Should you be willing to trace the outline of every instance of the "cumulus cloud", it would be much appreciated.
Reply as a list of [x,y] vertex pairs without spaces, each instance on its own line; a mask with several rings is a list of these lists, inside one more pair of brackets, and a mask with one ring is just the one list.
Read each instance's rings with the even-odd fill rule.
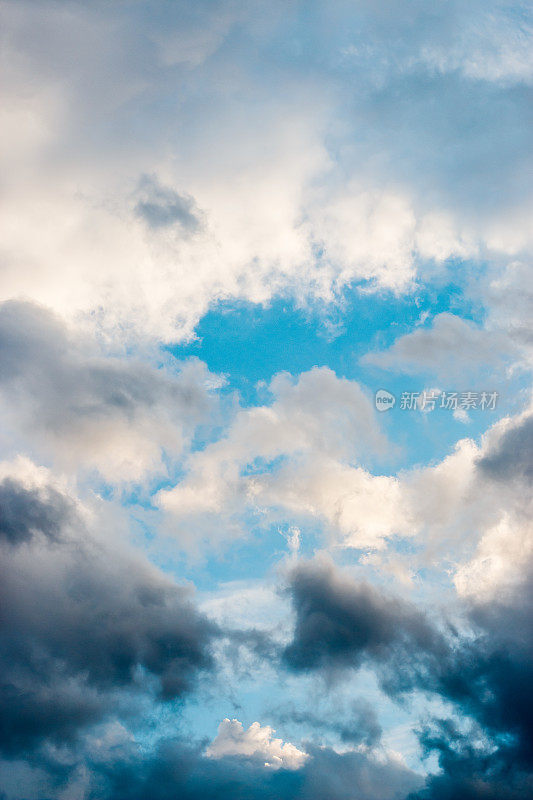
[[517,800],[530,794],[533,788],[533,750],[532,707],[527,687],[533,678],[533,656],[530,620],[532,609],[531,572],[513,592],[502,600],[490,598],[488,602],[477,602],[470,608],[470,618],[475,625],[476,639],[468,638],[456,646],[454,654],[436,678],[436,686],[443,697],[456,703],[459,715],[469,714],[475,723],[465,733],[454,719],[439,719],[422,730],[422,743],[428,752],[438,753],[440,773],[428,778],[425,790],[412,796],[418,800],[435,800],[442,797],[497,798]]
[[531,449],[528,445],[531,427],[531,412],[527,411],[514,418],[505,418],[486,434],[485,441],[479,452],[475,454],[473,466],[473,489],[469,502],[459,504],[458,513],[462,505],[481,506],[490,513],[481,520],[481,514],[477,514],[479,532],[474,553],[457,566],[454,581],[458,591],[463,597],[485,598],[496,597],[519,586],[530,566],[533,553],[533,535],[531,498],[528,488],[531,481]]
[[494,272],[491,280],[485,290],[485,296],[490,318],[495,326],[506,329],[519,346],[526,348],[531,362],[531,347],[532,341],[530,319],[533,306],[533,293],[530,287],[531,283],[531,261],[527,257],[522,260],[515,260],[507,264],[504,270]]
[[332,540],[345,546],[364,549],[381,549],[385,547],[388,539],[399,533],[408,536],[414,534],[414,528],[409,529],[408,516],[409,510],[402,495],[400,482],[395,476],[375,475],[363,467],[351,465],[324,455],[312,453],[305,457],[291,459],[272,474],[267,474],[254,481],[254,500],[260,507],[273,509],[277,514],[320,520],[329,532]]
[[73,515],[73,503],[67,498],[52,487],[47,487],[44,491],[37,487],[29,487],[10,477],[5,477],[0,483],[0,537],[12,544],[30,541],[36,533],[41,533],[50,540],[56,540],[61,534],[62,528],[69,523]]
[[[458,441],[452,451],[437,463],[403,470],[395,476],[378,476],[371,479],[377,490],[381,481],[381,501],[372,505],[372,515],[361,514],[361,521],[367,520],[388,537],[368,542],[375,552],[364,556],[363,563],[376,566],[388,575],[392,574],[410,584],[414,575],[427,568],[446,568],[454,578],[455,586],[462,596],[473,595],[493,596],[522,580],[533,548],[531,495],[527,490],[530,479],[530,449],[528,443],[531,414],[528,410],[516,416],[502,419],[489,428],[479,442],[468,438]],[[352,494],[347,492],[340,497],[336,510],[338,514],[358,513],[354,467],[346,467],[342,470],[350,481]],[[406,536],[412,540],[413,548],[406,554],[401,554],[395,544]],[[316,472],[315,486],[327,486],[328,471],[323,469]],[[349,546],[365,539],[349,533],[339,541]],[[388,485],[394,488],[392,495],[386,492]],[[340,474],[337,465],[333,474]]]
[[[328,539],[346,547],[383,551],[398,538],[411,538],[423,552],[423,558],[414,557],[413,564],[446,557],[453,565],[472,555],[483,534],[507,518],[517,530],[527,531],[528,495],[516,488],[513,475],[528,475],[528,413],[515,431],[521,417],[500,421],[488,430],[481,443],[467,438],[458,441],[451,452],[435,464],[402,470],[395,475],[375,474],[361,464],[383,451],[384,439],[377,426],[376,414],[357,383],[337,379],[331,371],[322,367],[303,374],[295,381],[285,377],[273,381],[274,400],[271,405],[240,409],[223,437],[189,458],[183,479],[174,487],[160,492],[156,500],[177,524],[184,542],[187,535],[187,524],[194,520],[206,538],[213,535],[208,522],[217,514],[219,538],[242,535],[241,519],[251,510],[262,520],[292,523],[319,520]],[[504,463],[508,473],[496,493],[491,488],[490,470],[496,470],[496,461]]]
[[[4,94],[1,112],[5,146],[0,292],[0,452],[12,461],[0,461],[0,740],[7,798],[84,797],[88,800],[203,798],[370,800],[518,800],[533,794],[532,636],[531,409],[498,422],[479,440],[464,438],[444,457],[391,474],[376,474],[377,455],[391,453],[366,389],[322,366],[296,376],[281,374],[263,389],[271,398],[256,408],[227,404],[229,422],[215,440],[201,426],[212,421],[214,377],[199,360],[177,363],[158,345],[192,340],[201,317],[225,300],[265,304],[280,296],[299,306],[337,304],[347,290],[393,298],[395,312],[439,296],[437,315],[362,361],[366,366],[451,379],[501,380],[531,365],[531,198],[530,95],[533,82],[530,15],[525,3],[482,0],[428,4],[426,0],[247,4],[239,0],[99,3],[9,0],[3,3]],[[360,681],[368,668],[390,703],[428,696],[440,713],[420,734],[422,747],[439,757],[440,771],[424,781],[384,747],[391,738],[380,708],[351,699],[339,715],[298,706],[298,692],[275,717],[283,742],[268,725],[225,719],[211,745],[180,725],[184,702],[227,663],[234,667],[233,684],[249,669],[255,700],[266,698],[259,671],[327,693],[335,680]],[[276,593],[271,579],[229,580],[205,592],[201,602],[128,542],[122,515],[136,515],[83,490],[96,477],[110,491],[150,493],[180,543],[220,540],[282,525],[290,532],[284,591]],[[352,561],[354,579],[325,558],[298,560],[310,547],[308,528]],[[281,731],[283,719],[342,742],[342,753]],[[401,598],[372,579],[379,570],[402,578]],[[459,317],[458,296],[482,318],[483,325]],[[210,685],[201,707],[225,714]],[[249,557],[240,550],[230,566],[240,577]],[[145,536],[160,558],[162,543],[150,524]],[[254,554],[258,572],[270,564],[262,549]],[[222,567],[209,561],[208,574],[219,581]],[[224,701],[239,707],[230,682]],[[448,607],[436,607],[443,584]]]
[[[373,509],[379,498],[386,497],[391,519],[394,515],[392,506],[396,498],[394,480],[374,478],[362,469],[345,476],[339,464],[360,458],[363,454],[383,451],[385,438],[378,428],[375,411],[366,395],[356,382],[338,378],[329,368],[315,368],[295,379],[283,374],[276,376],[269,387],[275,398],[270,405],[240,409],[225,436],[189,458],[186,478],[172,489],[159,492],[159,505],[177,518],[200,514],[238,515],[248,506],[253,508],[275,506],[323,516],[334,526],[338,524],[344,532],[359,531],[362,541],[378,540],[389,532],[392,523],[372,522]],[[354,508],[344,514],[335,509],[334,499],[352,491]],[[315,463],[331,465],[331,478],[323,487],[320,482],[323,477]],[[361,516],[357,527],[355,506]]]
[[0,305],[0,397],[5,417],[19,433],[20,438],[17,444],[36,449],[64,467],[96,469],[109,481],[140,480],[148,471],[163,471],[162,452],[179,455],[198,423],[208,419],[211,406],[209,391],[209,374],[203,363],[194,360],[162,371],[138,360],[106,356],[99,352],[91,340],[68,328],[48,310],[27,302],[10,301]]
[[282,739],[273,738],[274,730],[269,726],[261,726],[259,722],[253,722],[246,731],[241,723],[236,719],[231,720],[227,718],[220,723],[217,735],[206,751],[206,755],[211,758],[219,758],[227,756],[239,756],[250,758],[271,768],[298,769],[303,765],[308,757],[306,753],[288,742],[283,743]]
[[511,481],[516,479],[522,480],[526,486],[533,480],[533,414],[527,413],[515,420],[508,420],[506,425],[501,426],[501,435],[491,448],[479,458],[477,465],[483,474],[496,481]]
[[467,439],[458,443],[454,451],[437,465],[402,473],[401,489],[420,540],[430,559],[448,559],[451,563],[457,589],[464,595],[496,595],[523,579],[533,545],[533,531],[531,525],[531,499],[528,491],[530,451],[527,446],[531,415],[529,410],[512,418],[504,418],[487,431],[479,444]]

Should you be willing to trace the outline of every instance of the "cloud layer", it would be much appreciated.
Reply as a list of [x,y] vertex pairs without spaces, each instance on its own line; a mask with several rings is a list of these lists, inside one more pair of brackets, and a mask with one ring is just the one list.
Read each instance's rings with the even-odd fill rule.
[[[531,8],[520,0],[356,1],[128,0],[119,3],[73,0],[3,0],[3,233],[0,251],[0,800],[273,800],[522,800],[533,795],[533,617],[531,244]],[[496,391],[498,403],[484,410],[392,407],[380,414],[373,397],[384,387],[400,399],[404,391]]]
[[386,15],[364,2],[351,5],[341,1],[307,10],[274,2],[251,10],[244,4],[128,3],[112,8],[105,5],[6,3],[4,12],[9,85],[5,109],[9,168],[6,175],[7,217],[2,297],[22,293],[69,316],[79,312],[93,314],[116,333],[137,337],[141,331],[167,341],[190,335],[200,316],[218,299],[233,297],[264,303],[279,291],[329,300],[353,280],[399,292],[409,287],[427,262],[466,257],[519,258],[530,241],[527,223],[529,209],[527,114],[531,67],[527,43],[530,26],[526,7],[455,2],[430,12],[422,2],[388,3]]

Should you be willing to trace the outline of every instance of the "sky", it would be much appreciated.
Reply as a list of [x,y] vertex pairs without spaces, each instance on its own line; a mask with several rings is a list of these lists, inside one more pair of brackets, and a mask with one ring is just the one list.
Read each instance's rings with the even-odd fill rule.
[[7,800],[520,800],[533,795],[533,531],[532,140],[532,5],[504,0],[284,0],[94,0],[4,0],[1,5],[3,171],[0,273],[0,799]]

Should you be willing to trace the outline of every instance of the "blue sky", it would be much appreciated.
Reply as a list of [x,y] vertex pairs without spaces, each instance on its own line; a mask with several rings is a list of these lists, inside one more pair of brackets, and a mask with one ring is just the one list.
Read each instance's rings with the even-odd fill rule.
[[[234,800],[519,800],[532,794],[532,606],[531,215],[531,16],[528,4],[498,0],[250,2],[240,0],[85,2],[78,0],[4,0],[5,146],[0,284],[0,539],[3,618],[0,622],[0,795],[7,800]],[[395,400],[387,411],[375,401],[380,389]]]

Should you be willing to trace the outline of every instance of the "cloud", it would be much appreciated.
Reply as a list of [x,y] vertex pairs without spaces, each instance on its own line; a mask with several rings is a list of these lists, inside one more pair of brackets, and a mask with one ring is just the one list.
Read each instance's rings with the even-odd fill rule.
[[163,451],[178,456],[199,422],[207,420],[211,407],[207,370],[201,362],[193,360],[182,365],[170,364],[168,370],[157,369],[138,360],[106,356],[99,352],[91,340],[68,328],[48,310],[27,302],[10,301],[0,305],[0,396],[6,419],[12,423],[30,453],[33,447],[41,455],[43,451],[62,467],[96,469],[107,479],[113,482],[140,480],[147,472],[164,470]]
[[[360,459],[365,453],[381,452],[385,446],[385,439],[378,428],[375,409],[357,382],[339,378],[328,367],[313,369],[295,378],[284,373],[275,377],[269,388],[275,398],[270,405],[240,409],[223,437],[189,459],[186,477],[172,489],[160,491],[157,503],[177,520],[216,514],[218,519],[237,517],[247,508],[278,507],[322,516],[345,531],[353,531],[357,514],[341,514],[328,502],[328,492],[341,497],[352,489],[358,496],[353,500],[360,513],[360,537],[376,541],[389,532],[390,525],[371,523],[373,504],[385,494],[391,514],[395,495],[394,480],[374,478],[362,469],[345,476],[339,463]],[[320,483],[320,466],[331,466],[331,475],[324,488]],[[364,520],[368,520],[368,532],[364,528]],[[319,472],[315,481],[313,472]]]
[[[365,563],[375,565],[386,574],[421,576],[426,569],[445,569],[453,578],[455,587],[461,596],[495,596],[522,580],[533,548],[532,511],[530,492],[526,491],[529,471],[527,441],[531,411],[527,410],[521,414],[500,420],[488,429],[479,442],[469,439],[459,440],[449,454],[435,464],[402,470],[394,477],[396,515],[391,515],[388,504],[376,502],[373,508],[374,524],[385,526],[392,521],[388,539],[382,543],[381,551],[365,556]],[[410,536],[412,545],[407,553],[402,553],[397,541]],[[349,509],[350,503],[347,495],[342,502]],[[349,545],[352,540],[348,535],[344,541]]]
[[[465,447],[462,463],[456,462],[457,471],[455,477],[450,474],[447,481],[449,487],[456,486],[452,494],[448,494],[449,516],[438,536],[454,536],[463,531],[463,545],[455,550],[455,586],[462,597],[495,598],[517,586],[527,572],[533,550],[533,529],[531,523],[531,498],[527,489],[530,471],[527,443],[532,413],[528,410],[512,418],[505,418],[493,426],[484,436],[480,447]],[[418,491],[429,491],[421,477]]]
[[502,744],[498,751],[477,749],[470,743],[477,731],[470,732],[466,735],[457,730],[453,724],[446,720],[423,729],[422,741],[427,753],[438,753],[440,772],[427,778],[425,789],[409,794],[407,800],[445,800],[458,797],[468,800],[521,800],[531,794],[533,787],[530,769],[523,769],[514,762],[513,748]]
[[[468,437],[457,442],[452,451],[436,463],[402,470],[396,474],[375,474],[361,464],[383,452],[384,442],[368,400],[356,383],[337,378],[329,369],[315,369],[296,378],[282,377],[272,382],[273,403],[239,410],[223,436],[188,459],[180,482],[156,495],[156,503],[166,511],[174,532],[186,544],[193,525],[199,537],[213,542],[214,516],[217,520],[216,535],[219,540],[245,535],[243,520],[251,512],[258,524],[319,525],[325,540],[342,546],[383,552],[381,563],[397,575],[408,575],[444,559],[458,578],[457,587],[495,587],[512,575],[514,561],[506,556],[511,550],[521,563],[529,550],[530,536],[528,495],[511,480],[513,471],[527,473],[527,422],[521,416],[494,424],[479,443]],[[504,444],[498,444],[507,429],[510,443],[508,460],[515,460],[495,493],[488,470]],[[510,538],[508,545],[489,557],[496,569],[488,568],[489,550],[507,529]],[[404,556],[386,550],[408,536],[414,549]],[[484,552],[483,563],[474,566],[478,546]],[[478,575],[475,580],[467,565],[469,560]],[[520,423],[524,428],[513,434],[512,430]],[[467,571],[472,581],[464,581]],[[499,530],[496,539],[490,531]]]
[[532,789],[533,749],[532,707],[528,688],[533,677],[533,644],[529,622],[533,606],[531,573],[512,595],[500,600],[492,598],[486,603],[475,603],[470,610],[471,621],[476,625],[476,639],[466,638],[455,650],[453,657],[437,677],[438,691],[455,703],[461,716],[470,715],[476,721],[469,731],[461,730],[453,719],[439,720],[422,730],[422,742],[428,752],[435,752],[439,755],[440,774],[428,778],[425,790],[410,796],[410,800],[435,800],[448,797],[483,798],[517,800],[530,794]]
[[[466,619],[455,626],[447,626],[444,634],[414,607],[397,598],[385,597],[375,589],[342,576],[331,564],[317,562],[300,564],[289,577],[289,586],[296,614],[294,637],[283,654],[288,667],[298,670],[314,670],[326,675],[340,668],[373,665],[381,675],[385,690],[396,697],[407,691],[431,692],[453,706],[454,712],[464,723],[458,727],[452,719],[436,722],[441,731],[437,737],[424,733],[422,740],[427,749],[439,751],[442,776],[429,777],[426,788],[416,798],[473,797],[498,797],[499,786],[507,786],[508,798],[517,798],[530,783],[533,760],[533,716],[528,688],[533,677],[533,640],[528,623],[533,606],[533,585],[530,558],[529,570],[515,588],[499,598],[475,599],[465,607]],[[465,724],[471,728],[467,736],[464,731]]]
[[503,271],[494,271],[490,281],[484,292],[484,299],[489,311],[491,321],[494,326],[506,329],[517,345],[525,349],[531,362],[531,352],[532,339],[530,321],[533,304],[533,293],[530,288],[531,266],[531,261],[526,257],[521,260],[515,260],[507,264]]
[[231,796],[253,800],[264,800],[274,797],[278,800],[323,800],[324,796],[332,800],[344,800],[356,790],[359,800],[398,800],[422,784],[421,778],[398,761],[391,758],[378,760],[359,752],[338,753],[329,748],[310,747],[309,757],[299,769],[272,769],[240,756],[227,756],[215,759],[202,756],[198,749],[178,739],[160,742],[156,751],[129,761],[119,760],[100,766],[95,776],[94,787],[91,797],[95,800],[107,800],[119,796],[125,800],[137,800],[148,797],[159,800],[175,794],[186,800],[215,800],[231,791]]
[[201,226],[199,212],[193,199],[187,196],[183,196],[171,189],[161,186],[155,177],[145,176],[140,180],[139,189],[140,198],[136,204],[135,211],[150,227],[155,228],[177,225],[183,230],[190,233],[196,232]]
[[523,414],[518,420],[511,421],[503,430],[499,439],[489,451],[478,459],[477,465],[483,474],[495,481],[511,481],[515,479],[522,480],[527,486],[533,479],[533,414]]
[[402,683],[401,671],[410,669],[409,651],[437,652],[442,646],[438,635],[422,613],[409,604],[388,596],[367,583],[355,583],[338,572],[331,562],[324,559],[300,564],[290,572],[288,588],[296,616],[293,638],[283,652],[283,659],[289,668],[296,671],[322,670],[326,673],[344,668],[356,668],[367,662],[395,662],[399,670],[397,678],[398,685]]
[[278,470],[255,479],[253,484],[254,500],[260,507],[272,509],[272,513],[291,518],[296,514],[303,519],[317,519],[324,524],[331,540],[344,546],[365,549],[381,549],[385,547],[388,539],[399,533],[409,536],[415,532],[409,528],[407,517],[409,510],[402,495],[400,482],[395,476],[375,475],[363,467],[349,465],[333,458],[316,453],[311,453],[304,457],[296,457],[281,465]]
[[470,506],[475,513],[470,515],[477,527],[474,552],[456,566],[454,580],[457,591],[464,597],[484,599],[497,598],[520,585],[530,566],[533,555],[533,533],[531,499],[528,489],[531,481],[531,448],[529,444],[532,416],[529,410],[513,418],[505,418],[487,433],[482,448],[474,454],[470,496],[463,499],[456,508],[456,513],[462,513],[461,507]]
[[[304,800],[451,800],[514,800],[532,795],[532,590],[531,411],[498,422],[479,440],[463,438],[446,456],[394,474],[376,474],[378,457],[392,454],[366,389],[324,367],[273,379],[263,406],[231,408],[224,429],[203,435],[218,407],[210,389],[222,384],[196,359],[178,365],[159,345],[191,340],[203,314],[229,300],[266,305],[280,296],[298,307],[343,305],[343,292],[383,295],[396,316],[421,301],[421,325],[363,364],[412,374],[433,373],[452,382],[512,379],[531,364],[531,193],[530,98],[533,81],[530,10],[522,0],[344,2],[246,4],[240,0],[101,3],[7,0],[3,5],[5,163],[0,284],[0,452],[13,461],[0,461],[0,743],[7,798],[83,797],[87,800],[189,799]],[[207,540],[207,565],[187,565],[187,574],[215,579],[199,600],[129,543],[125,519],[132,519],[151,555],[174,569],[178,553],[163,550],[145,503],[150,493],[180,545]],[[410,721],[421,706],[439,709],[419,736],[426,752],[439,757],[440,771],[424,781],[384,748],[394,737],[387,709],[411,699]],[[251,699],[262,720],[261,703],[287,703],[277,717],[278,740],[269,725],[224,720],[214,741],[196,740],[196,728]],[[270,566],[276,527],[291,531],[284,593],[260,576]],[[235,548],[226,567],[213,560],[216,543],[260,530],[261,550]],[[303,561],[317,535],[351,565],[354,579],[324,557]],[[300,740],[281,726],[287,720],[342,743],[342,752]],[[387,707],[350,701],[375,677]],[[400,598],[371,579],[381,570],[404,580]],[[341,677],[350,699],[338,713],[327,689]],[[83,490],[96,479],[106,497],[120,488],[123,508]],[[484,323],[430,310],[457,309],[456,298]],[[212,685],[216,667],[232,675],[225,686]],[[297,703],[310,689],[322,692],[316,705]],[[198,704],[187,717],[183,705],[194,698]],[[349,351],[335,351],[341,367]]]
[[509,366],[509,358],[515,356],[513,343],[509,340],[505,332],[483,329],[450,313],[441,313],[434,318],[432,327],[419,329],[398,338],[391,347],[384,351],[366,354],[362,359],[362,363],[397,372],[415,373],[429,373],[445,379],[451,378],[464,380],[465,375],[478,380],[481,369],[485,380],[487,367],[495,373]]
[[235,719],[231,720],[227,718],[220,723],[217,735],[206,751],[206,755],[211,758],[220,758],[226,756],[239,756],[250,758],[270,768],[298,769],[303,765],[308,757],[306,753],[300,750],[292,744],[272,737],[274,730],[269,726],[261,726],[259,722],[253,722],[248,729],[244,730],[242,723]]
[[[4,110],[10,164],[5,176],[5,260],[0,291],[3,298],[24,294],[70,318],[83,314],[121,336],[142,335],[169,341],[190,337],[200,317],[220,298],[238,298],[261,303],[288,291],[299,301],[316,297],[331,302],[352,282],[364,282],[368,288],[407,292],[432,260],[442,265],[449,258],[518,258],[529,243],[528,89],[531,79],[526,8],[519,2],[515,9],[496,3],[448,4],[430,12],[422,2],[410,2],[407,28],[403,4],[390,2],[386,22],[381,11],[368,3],[319,5],[305,13],[277,2],[253,11],[241,3],[166,4],[156,1],[119,5],[5,3],[7,71]],[[137,202],[130,202],[144,176],[150,176]]]
[[[7,498],[7,536],[0,540],[2,551],[0,653],[2,684],[0,693],[1,747],[9,756],[26,753],[46,742],[70,741],[88,725],[119,711],[129,696],[155,696],[164,700],[183,697],[201,673],[213,667],[210,644],[218,628],[195,610],[190,590],[177,585],[116,536],[110,538],[106,530],[99,531],[91,510],[63,492],[58,484],[39,490],[44,474],[37,470],[33,481],[17,476],[15,469],[13,479],[1,483]],[[10,514],[16,502],[18,528],[13,525]]]
[[333,714],[327,713],[319,714],[312,711],[302,710],[292,707],[276,710],[276,717],[281,722],[291,722],[308,727],[320,732],[327,731],[332,732],[340,738],[341,742],[357,745],[363,744],[367,747],[373,747],[381,741],[382,729],[373,706],[363,698],[356,698],[346,709],[346,717],[339,721],[337,712]]
[[56,541],[61,535],[62,528],[69,523],[73,515],[73,505],[70,500],[49,486],[45,492],[34,487],[28,488],[12,478],[6,477],[0,483],[0,537],[14,545],[30,541],[35,534],[41,533],[49,540]]

